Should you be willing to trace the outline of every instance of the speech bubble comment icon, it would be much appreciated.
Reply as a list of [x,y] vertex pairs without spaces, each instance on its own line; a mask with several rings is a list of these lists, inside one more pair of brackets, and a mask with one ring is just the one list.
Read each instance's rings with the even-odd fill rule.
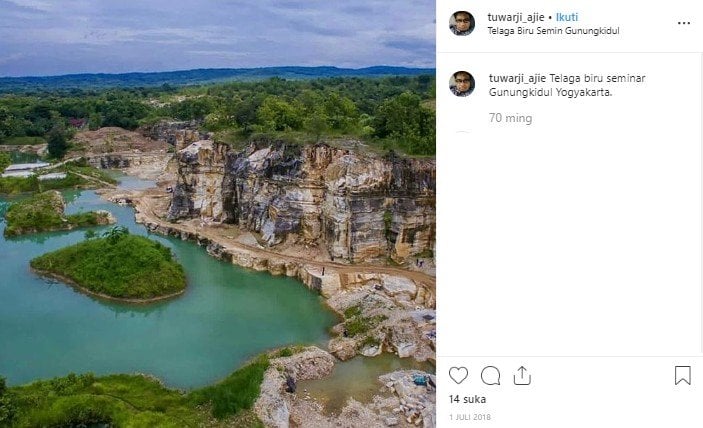
[[449,371],[449,375],[450,377],[455,383],[460,384],[468,377],[468,369],[465,367],[451,367]]
[[481,374],[481,378],[484,384],[489,385],[500,385],[500,373],[499,369],[494,366],[487,366],[483,368]]

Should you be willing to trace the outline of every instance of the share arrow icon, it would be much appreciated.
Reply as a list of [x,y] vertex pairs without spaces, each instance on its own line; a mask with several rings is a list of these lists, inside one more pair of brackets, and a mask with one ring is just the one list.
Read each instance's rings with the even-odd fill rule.
[[526,374],[527,370],[524,366],[520,366],[518,370],[519,374],[520,375],[514,375],[514,384],[517,385],[523,386],[530,385],[531,383],[531,374]]

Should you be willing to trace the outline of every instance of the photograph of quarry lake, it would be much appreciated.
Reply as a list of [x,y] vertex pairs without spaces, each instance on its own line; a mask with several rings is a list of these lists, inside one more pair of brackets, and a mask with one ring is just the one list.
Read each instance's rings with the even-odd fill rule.
[[[434,2],[360,1],[348,6],[329,2],[164,2],[12,1],[5,1],[0,19],[0,324],[0,427],[436,427],[435,135]],[[403,9],[402,25],[388,13]]]

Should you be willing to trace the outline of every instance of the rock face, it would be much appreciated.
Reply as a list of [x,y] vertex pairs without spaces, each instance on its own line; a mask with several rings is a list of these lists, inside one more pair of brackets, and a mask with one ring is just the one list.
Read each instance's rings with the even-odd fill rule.
[[199,140],[208,138],[208,134],[198,131],[199,123],[196,121],[161,121],[142,130],[142,134],[146,137],[156,140],[164,141],[173,146],[178,150],[182,149],[194,142]]
[[[436,425],[436,390],[431,386],[422,386],[416,385],[412,380],[417,376],[425,378],[427,382],[436,385],[436,379],[434,375],[414,370],[407,370],[405,371],[398,371],[381,376],[379,379],[397,399],[399,405],[393,410],[398,410],[397,414],[402,414],[409,425],[422,426],[425,428],[434,428]],[[391,426],[397,425],[397,423],[389,424],[388,422],[398,422],[397,417],[388,415],[386,418],[386,425]],[[393,421],[389,421],[390,417],[395,419]]]
[[[103,169],[120,169],[134,167],[138,168],[144,165],[157,163],[158,165],[164,164],[167,159],[165,154],[141,153],[114,153],[108,154],[92,155],[86,156],[90,165],[96,168]],[[161,169],[166,168],[163,165]]]
[[251,143],[242,153],[233,151],[227,146],[207,140],[195,142],[177,153],[179,164],[178,182],[169,211],[169,219],[200,217],[217,222],[232,223],[261,234],[262,239],[271,247],[290,239],[300,242],[323,245],[332,257],[346,259],[354,262],[389,257],[401,261],[434,248],[435,230],[435,161],[430,159],[410,159],[393,156],[380,157],[332,147],[324,144],[300,146],[274,142]]
[[290,409],[290,404],[286,398],[284,391],[286,387],[287,379],[292,379],[296,382],[301,380],[318,379],[328,376],[332,371],[334,364],[334,358],[328,353],[316,347],[309,347],[291,356],[272,359],[270,368],[265,372],[261,387],[261,391],[254,406],[254,410],[262,422],[268,427],[285,428],[289,427]]
[[215,145],[211,140],[202,140],[193,143],[178,152],[179,165],[178,184],[173,190],[172,203],[169,209],[169,219],[197,216],[218,219],[222,219],[224,207],[222,182],[225,175],[225,167],[226,145]]
[[395,354],[402,358],[409,357],[419,361],[434,360],[436,345],[436,311],[423,305],[428,301],[419,293],[415,292],[415,300],[404,291],[402,295],[389,293],[386,288],[394,288],[398,283],[407,284],[406,289],[418,289],[417,285],[402,278],[382,276],[386,279],[371,280],[366,286],[347,288],[350,284],[343,278],[344,291],[328,299],[328,304],[337,311],[345,314],[345,320],[331,329],[337,336],[332,338],[328,344],[329,351],[340,360],[347,360],[359,354],[367,356],[375,356],[385,351]]

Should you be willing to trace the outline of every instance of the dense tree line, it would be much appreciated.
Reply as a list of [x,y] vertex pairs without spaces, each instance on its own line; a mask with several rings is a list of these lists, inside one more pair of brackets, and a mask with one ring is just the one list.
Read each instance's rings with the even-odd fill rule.
[[176,88],[166,85],[161,87],[96,91],[71,90],[23,95],[7,95],[0,97],[0,144],[25,144],[39,140],[49,142],[51,155],[60,158],[67,149],[67,142],[77,128],[97,129],[106,125],[132,129],[166,118],[199,121],[205,129],[236,139],[246,139],[253,133],[269,133],[277,136],[294,135],[318,140],[326,136],[345,136],[359,138],[410,154],[433,155],[435,150],[435,113],[426,101],[434,99],[435,81],[432,75],[379,78],[340,77],[312,80],[289,80],[274,78],[268,80]]

